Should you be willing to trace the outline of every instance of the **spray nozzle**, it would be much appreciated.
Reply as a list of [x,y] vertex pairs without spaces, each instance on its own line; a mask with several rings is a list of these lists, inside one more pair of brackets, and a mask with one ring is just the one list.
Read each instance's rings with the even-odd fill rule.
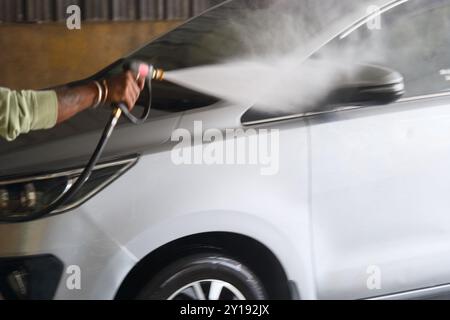
[[133,72],[136,76],[144,77],[148,79],[149,81],[153,79],[153,80],[162,81],[164,78],[164,71],[161,69],[156,68],[152,65],[150,65],[144,62],[133,60],[135,61],[131,61],[124,66],[124,70]]
[[164,80],[164,77],[165,73],[163,69],[153,68],[155,67],[151,66],[152,70],[152,79],[155,80],[160,81]]

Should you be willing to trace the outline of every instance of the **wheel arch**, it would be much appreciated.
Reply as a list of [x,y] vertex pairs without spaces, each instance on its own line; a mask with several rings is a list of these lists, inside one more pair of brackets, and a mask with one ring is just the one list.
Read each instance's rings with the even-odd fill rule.
[[288,279],[285,271],[279,260],[271,250],[263,244],[252,238],[240,234],[227,232],[209,232],[192,235],[175,240],[162,246],[148,254],[133,267],[122,282],[116,294],[115,299],[123,300],[135,298],[138,293],[142,288],[144,283],[147,283],[156,273],[169,264],[181,258],[191,255],[211,251],[216,251],[237,259],[251,269],[263,283],[266,288],[270,299],[286,299],[297,298],[291,291],[290,283]]

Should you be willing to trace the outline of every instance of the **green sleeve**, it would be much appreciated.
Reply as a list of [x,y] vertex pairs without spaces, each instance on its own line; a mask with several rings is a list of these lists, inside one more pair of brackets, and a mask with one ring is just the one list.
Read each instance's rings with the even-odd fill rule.
[[33,130],[47,129],[55,126],[57,121],[58,111],[58,103],[57,96],[55,91],[14,91],[4,88],[0,88],[0,136],[9,141],[16,139],[21,134],[27,133]]

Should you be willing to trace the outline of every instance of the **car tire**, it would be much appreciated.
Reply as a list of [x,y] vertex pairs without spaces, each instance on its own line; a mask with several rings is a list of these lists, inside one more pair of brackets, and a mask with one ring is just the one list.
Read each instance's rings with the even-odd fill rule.
[[209,253],[190,256],[179,260],[171,264],[166,268],[157,274],[147,283],[138,295],[138,300],[264,300],[268,298],[266,294],[262,283],[250,269],[235,259],[216,253]]

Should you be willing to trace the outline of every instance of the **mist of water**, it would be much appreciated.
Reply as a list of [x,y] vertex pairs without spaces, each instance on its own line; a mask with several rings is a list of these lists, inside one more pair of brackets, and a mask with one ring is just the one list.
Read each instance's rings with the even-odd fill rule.
[[[279,0],[275,1],[266,1],[267,5],[262,5],[258,8],[245,11],[235,8],[238,15],[230,17],[219,38],[233,39],[233,43],[238,42],[243,56],[217,64],[171,71],[166,73],[166,80],[174,83],[221,99],[246,105],[256,105],[266,108],[298,108],[300,104],[310,106],[338,81],[343,77],[342,71],[349,74],[352,70],[342,68],[342,61],[337,61],[339,57],[329,54],[326,62],[304,61],[312,54],[311,48],[316,46],[318,41],[327,41],[336,36],[337,29],[343,29],[345,24],[341,24],[341,14],[351,15],[349,11],[364,13],[366,8],[354,0],[323,0],[319,1],[307,0],[302,1]],[[223,51],[236,49],[222,42]],[[323,34],[324,30],[330,30],[327,34]]]
[[[409,34],[423,35],[421,18],[414,23],[407,21],[410,25],[407,35],[402,28],[397,28],[395,32],[384,32],[384,30],[372,30],[369,37],[363,38],[357,32],[346,40],[346,47],[331,47],[321,53],[320,59],[309,59],[313,50],[335,37],[355,20],[365,15],[369,5],[387,1],[373,1],[369,2],[352,0],[306,0],[302,1],[279,0],[267,2],[272,4],[262,9],[252,10],[242,14],[239,18],[230,18],[227,32],[234,33],[240,43],[245,49],[242,57],[216,64],[171,71],[166,76],[167,80],[191,89],[229,101],[247,105],[257,105],[265,108],[290,109],[307,108],[323,97],[325,93],[345,79],[351,78],[356,68],[356,62],[376,63],[384,60],[386,52],[395,52],[398,56],[389,56],[389,61],[402,66],[401,60],[414,55],[421,56],[424,47],[430,47],[425,39],[412,41],[408,38]],[[234,47],[227,48],[226,43],[223,50],[234,50]],[[440,22],[449,27],[449,21]],[[411,28],[417,28],[417,32],[412,32]],[[349,18],[343,20],[344,15]]]
[[300,64],[291,57],[284,57],[277,60],[270,61],[257,59],[239,62],[204,66],[171,71],[166,74],[166,80],[196,91],[220,98],[224,100],[245,105],[255,105],[265,108],[279,107],[288,108],[297,108],[300,100],[306,106],[323,97],[323,92],[329,90],[338,79],[351,76],[351,71],[343,69],[342,67],[331,62],[316,61]]

